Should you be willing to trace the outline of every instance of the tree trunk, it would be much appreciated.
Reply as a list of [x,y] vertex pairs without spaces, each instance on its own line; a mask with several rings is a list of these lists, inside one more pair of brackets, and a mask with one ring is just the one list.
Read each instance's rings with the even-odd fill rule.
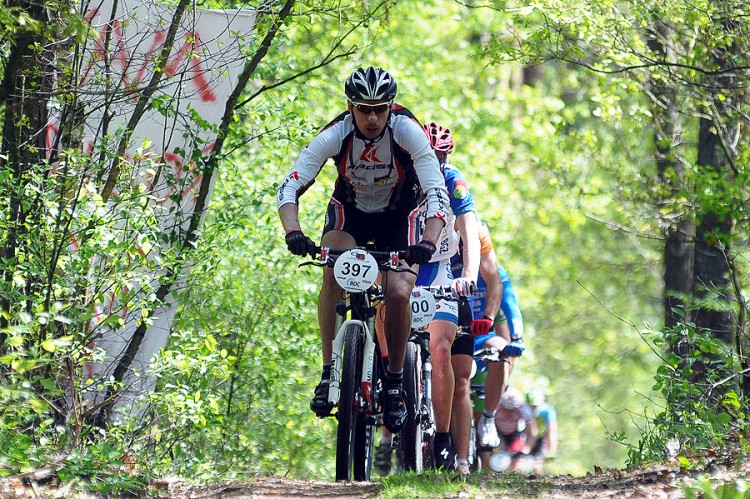
[[[732,344],[732,319],[729,310],[729,288],[730,282],[729,243],[732,230],[732,219],[728,214],[710,210],[701,214],[696,233],[695,262],[695,277],[694,290],[696,295],[706,301],[718,302],[721,307],[709,306],[701,306],[695,313],[694,322],[698,328],[709,330],[727,344]],[[719,137],[715,132],[715,123],[703,117],[700,121],[698,163],[720,173],[727,169],[727,159]]]
[[[665,237],[663,258],[664,268],[664,318],[666,327],[671,328],[686,320],[685,298],[691,294],[693,284],[695,221],[689,207],[677,203],[685,189],[683,164],[677,160],[677,150],[680,145],[682,131],[676,91],[667,80],[652,78],[650,85],[651,94],[655,97],[652,107],[657,172],[664,189],[660,203],[665,206],[665,215],[662,220],[663,233]],[[666,60],[674,60],[672,43],[673,27],[666,23],[658,23],[649,34],[649,48]]]
[[[734,198],[727,188],[734,181],[736,169],[738,122],[733,109],[738,101],[739,92],[734,57],[740,51],[736,44],[726,46],[721,45],[713,49],[711,55],[717,69],[717,75],[707,80],[713,90],[713,98],[705,106],[699,125],[698,152],[697,164],[701,168],[703,185],[699,187],[699,194],[711,193],[700,201],[696,233],[694,294],[698,299],[699,308],[695,311],[694,320],[696,328],[721,340],[731,349],[734,343],[739,344],[739,338],[735,339],[733,332],[732,291],[730,252],[734,213],[739,207],[735,206]],[[727,18],[723,26],[728,35],[737,30],[736,22]],[[706,378],[697,362],[694,366],[694,376],[696,380]],[[727,390],[727,384],[720,389]]]
[[[27,240],[26,222],[32,215],[37,200],[30,202],[25,188],[30,179],[30,172],[46,162],[45,130],[48,121],[47,100],[51,86],[50,72],[38,60],[49,60],[40,56],[33,47],[44,46],[42,34],[31,29],[20,31],[10,45],[10,50],[5,60],[2,85],[3,113],[2,148],[0,152],[0,168],[7,171],[9,181],[0,189],[5,207],[2,211],[8,214],[4,225],[8,228],[2,242],[2,254],[5,264],[2,270],[2,279],[6,284],[5,289],[12,289],[11,283],[17,270],[16,265],[19,255],[26,252]],[[21,309],[31,312],[29,303],[23,304],[24,296],[3,294],[0,298],[0,328],[6,328]],[[21,2],[17,7],[42,25],[46,25],[45,8],[41,2]],[[25,296],[29,296],[38,283],[27,274]],[[4,343],[6,333],[0,333],[0,344]]]

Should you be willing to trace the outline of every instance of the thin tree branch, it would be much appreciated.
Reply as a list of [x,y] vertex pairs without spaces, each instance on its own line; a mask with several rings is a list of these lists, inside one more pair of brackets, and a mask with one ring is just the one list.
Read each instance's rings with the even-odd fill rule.
[[180,0],[175,9],[163,47],[149,83],[143,91],[139,93],[138,101],[127,125],[123,136],[119,144],[113,167],[109,174],[101,193],[103,199],[108,200],[112,194],[116,183],[125,161],[125,155],[136,126],[145,112],[164,74],[164,70],[166,66],[175,41],[176,35],[181,23],[183,15],[191,0]]

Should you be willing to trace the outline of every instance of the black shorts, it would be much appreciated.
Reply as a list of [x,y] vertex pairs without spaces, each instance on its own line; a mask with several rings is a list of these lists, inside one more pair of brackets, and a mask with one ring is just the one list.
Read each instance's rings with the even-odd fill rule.
[[472,321],[472,314],[471,305],[467,298],[461,297],[458,301],[458,322],[459,330],[450,350],[452,355],[464,355],[473,356],[474,350],[474,338],[470,331],[470,325]]
[[391,211],[372,213],[365,213],[348,204],[344,204],[332,197],[328,205],[323,233],[324,234],[332,230],[341,230],[351,235],[355,240],[356,246],[365,246],[371,243],[374,244],[374,249],[381,251],[393,251],[404,250],[410,245],[415,244],[418,240],[418,219],[419,209],[415,206],[411,210],[401,211]]
[[474,350],[474,339],[473,335],[459,332],[456,336],[452,344],[451,349],[451,355],[462,355],[473,356]]
[[460,297],[458,304],[458,323],[460,327],[469,328],[473,319],[473,315],[471,302],[465,297]]

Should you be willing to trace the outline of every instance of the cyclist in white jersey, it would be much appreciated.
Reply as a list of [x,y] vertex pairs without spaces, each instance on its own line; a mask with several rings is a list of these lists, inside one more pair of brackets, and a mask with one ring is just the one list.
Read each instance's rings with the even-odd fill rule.
[[[321,246],[347,248],[372,243],[377,250],[407,250],[407,260],[412,264],[427,263],[433,254],[448,211],[448,197],[438,161],[420,124],[408,109],[394,103],[397,86],[390,74],[380,68],[356,69],[346,80],[347,111],[339,115],[324,128],[300,154],[292,170],[282,181],[277,191],[279,215],[286,234],[286,243],[292,253],[303,256],[312,253],[315,243],[301,229],[298,218],[298,199],[311,185],[329,158],[333,159],[339,174],[328,206]],[[389,361],[384,377],[384,424],[390,431],[397,432],[404,426],[407,414],[402,386],[403,362],[410,329],[411,313],[409,298],[416,278],[412,274],[391,272],[382,276],[388,313],[385,319],[385,332]],[[318,304],[318,315],[322,341],[323,373],[310,407],[320,418],[329,415],[332,408],[327,401],[335,317],[335,307],[341,296],[341,289],[336,282],[331,269],[325,268]],[[418,201],[423,192],[427,202],[427,219],[420,241],[417,228]]]

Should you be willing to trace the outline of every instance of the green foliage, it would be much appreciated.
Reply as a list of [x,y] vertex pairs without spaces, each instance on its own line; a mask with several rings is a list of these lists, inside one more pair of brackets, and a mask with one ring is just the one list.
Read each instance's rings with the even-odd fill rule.
[[669,350],[664,363],[657,370],[653,390],[661,395],[660,411],[652,418],[650,426],[644,429],[637,448],[631,447],[629,454],[631,464],[658,461],[671,454],[673,458],[679,453],[683,455],[699,454],[715,446],[722,446],[731,435],[735,435],[747,427],[745,397],[739,389],[738,360],[725,343],[711,336],[709,332],[697,330],[693,324],[685,323],[678,327],[653,333],[654,344]]
[[733,482],[723,483],[716,483],[708,479],[704,479],[693,485],[684,488],[685,499],[694,499],[698,498],[707,499],[741,499],[750,497],[746,481],[741,478]]

